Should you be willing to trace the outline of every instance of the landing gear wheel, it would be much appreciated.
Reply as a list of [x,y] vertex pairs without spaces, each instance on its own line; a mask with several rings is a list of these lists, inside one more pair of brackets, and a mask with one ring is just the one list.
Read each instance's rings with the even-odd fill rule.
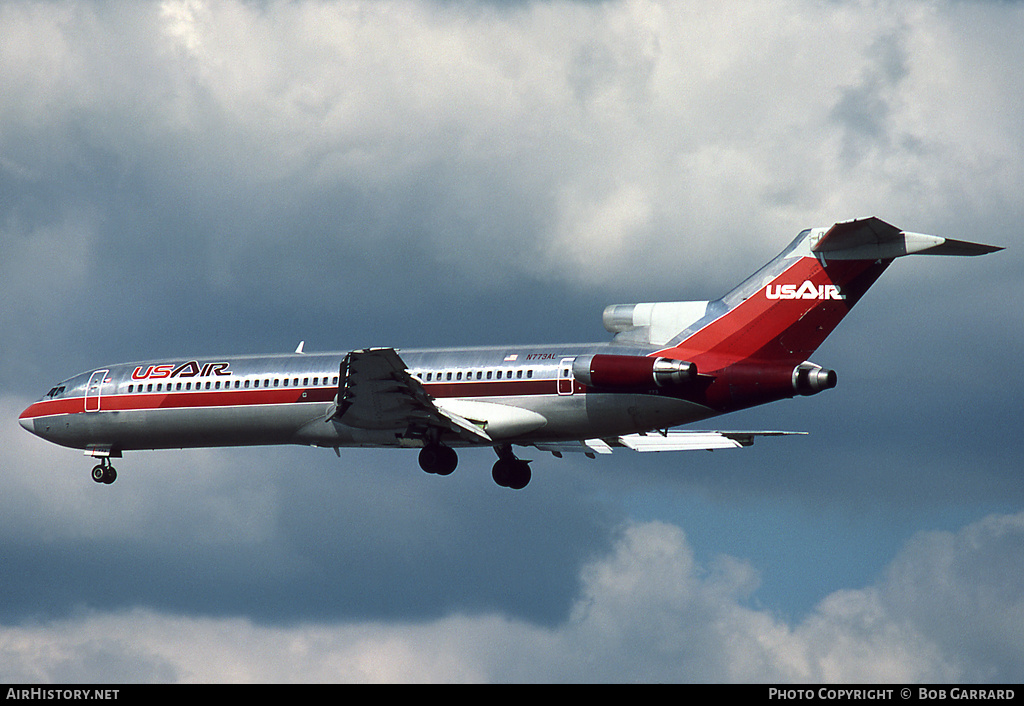
[[512,454],[511,447],[502,447],[496,450],[500,456],[492,468],[492,478],[497,485],[517,490],[525,488],[531,480],[532,474],[528,461],[519,459]]
[[449,447],[441,444],[428,444],[420,451],[418,459],[421,468],[428,473],[446,476],[452,473],[456,468],[458,461],[457,453]]
[[91,477],[95,482],[105,484],[111,484],[117,479],[117,474],[114,468],[107,463],[102,463],[92,468]]

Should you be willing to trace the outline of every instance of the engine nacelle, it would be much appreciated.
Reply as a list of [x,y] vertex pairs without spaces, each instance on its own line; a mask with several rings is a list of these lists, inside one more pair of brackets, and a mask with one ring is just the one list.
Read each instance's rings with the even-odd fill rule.
[[792,375],[792,384],[794,389],[798,394],[807,396],[816,394],[824,390],[834,388],[837,383],[837,375],[835,371],[826,369],[818,365],[805,361],[794,369]]
[[666,358],[597,354],[577,357],[573,364],[572,371],[575,379],[586,386],[625,389],[647,389],[653,386],[661,387],[690,384],[697,378],[697,369],[695,363]]

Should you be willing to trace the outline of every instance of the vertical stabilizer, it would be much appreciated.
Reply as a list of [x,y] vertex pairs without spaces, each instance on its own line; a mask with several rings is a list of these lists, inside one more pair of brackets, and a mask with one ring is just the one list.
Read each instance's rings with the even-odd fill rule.
[[830,228],[805,229],[781,254],[722,298],[708,304],[705,316],[684,328],[656,355],[694,362],[703,374],[745,361],[793,367],[806,361],[896,257],[913,254],[977,255],[996,251],[1002,248],[902,231],[874,217],[838,223]]

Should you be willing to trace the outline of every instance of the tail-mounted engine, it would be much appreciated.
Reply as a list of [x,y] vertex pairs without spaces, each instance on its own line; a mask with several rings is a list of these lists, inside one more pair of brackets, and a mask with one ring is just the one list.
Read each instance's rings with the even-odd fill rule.
[[834,388],[837,383],[837,375],[835,371],[826,369],[809,361],[799,364],[792,372],[792,384],[794,389],[798,394],[807,396],[816,394],[824,390]]
[[690,362],[660,357],[627,356],[600,354],[576,357],[572,369],[574,378],[582,384],[591,387],[626,389],[649,389],[653,387],[665,387],[691,384],[697,378],[697,369],[695,364]]

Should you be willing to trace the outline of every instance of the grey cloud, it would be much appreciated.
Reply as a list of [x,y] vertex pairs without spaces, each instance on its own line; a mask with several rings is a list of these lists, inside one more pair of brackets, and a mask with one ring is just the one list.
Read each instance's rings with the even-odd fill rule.
[[[902,541],[922,527],[959,527],[988,512],[1013,513],[1019,504],[1016,360],[1019,342],[1021,127],[1012,67],[1020,63],[1019,15],[1000,4],[939,4],[925,14],[903,6],[790,2],[702,8],[650,3],[532,3],[463,7],[434,3],[311,4],[307,3],[4,3],[0,15],[0,261],[4,474],[10,481],[0,520],[4,550],[5,623],[38,618],[73,641],[83,626],[130,625],[137,616],[154,643],[138,668],[156,680],[205,671],[160,651],[165,633],[226,626],[247,638],[316,640],[296,625],[356,624],[331,645],[355,659],[351,642],[379,627],[385,648],[410,635],[402,621],[431,623],[409,640],[436,641],[465,627],[480,653],[501,628],[560,652],[560,628],[585,586],[581,566],[614,541],[612,527],[633,514],[688,528],[691,547],[667,533],[670,558],[717,574],[727,599],[685,572],[703,613],[757,618],[781,641],[825,596],[853,586],[853,608],[864,611],[880,598],[863,591]],[[289,351],[303,338],[308,350],[607,338],[599,315],[605,303],[716,297],[769,259],[801,228],[873,213],[907,229],[1010,246],[996,256],[951,262],[920,258],[897,263],[815,357],[841,374],[835,391],[722,420],[734,427],[810,430],[801,440],[770,440],[734,454],[559,461],[537,455],[538,476],[528,495],[500,495],[487,478],[490,452],[468,459],[447,484],[423,476],[407,454],[296,449],[138,454],[124,460],[115,496],[87,481],[88,461],[73,451],[46,448],[12,422],[21,407],[60,378],[102,363],[171,354]],[[922,655],[922,679],[978,673],[980,661],[950,670],[931,661],[936,649],[956,651],[921,618],[905,649]],[[424,651],[393,652],[392,674],[429,676],[438,665]],[[462,678],[525,678],[466,658]],[[724,549],[763,571],[757,589],[750,566],[703,562]],[[749,607],[757,599],[798,616],[788,623]],[[612,638],[590,624],[577,656]],[[628,627],[637,645],[652,626],[635,615]],[[226,646],[214,657],[251,675]],[[103,643],[105,659],[117,660],[120,644]],[[695,623],[681,634],[712,640]],[[1012,673],[1013,652],[995,673]]]
[[886,151],[892,147],[891,122],[891,103],[898,93],[899,84],[908,74],[906,51],[903,46],[905,39],[899,34],[878,39],[868,50],[871,62],[859,84],[844,88],[831,113],[831,118],[841,126],[844,134],[842,156],[845,168],[850,168],[858,164],[868,151]]
[[[235,619],[204,620],[141,610],[77,616],[67,620],[3,629],[4,678],[14,681],[93,677],[102,656],[112,656],[123,680],[218,681],[547,681],[828,682],[1017,682],[1024,664],[1016,572],[1006,572],[1005,550],[1020,546],[1020,517],[994,516],[954,532],[922,533],[907,543],[881,581],[863,588],[838,591],[824,598],[806,619],[788,622],[749,602],[759,579],[748,562],[722,555],[706,566],[698,561],[682,529],[661,522],[623,526],[613,547],[583,567],[572,616],[548,627],[487,614],[447,616],[425,622],[365,623],[347,621],[324,624],[314,630],[266,626]],[[238,659],[235,644],[252,645],[245,659]],[[982,628],[999,615],[997,635]]]

